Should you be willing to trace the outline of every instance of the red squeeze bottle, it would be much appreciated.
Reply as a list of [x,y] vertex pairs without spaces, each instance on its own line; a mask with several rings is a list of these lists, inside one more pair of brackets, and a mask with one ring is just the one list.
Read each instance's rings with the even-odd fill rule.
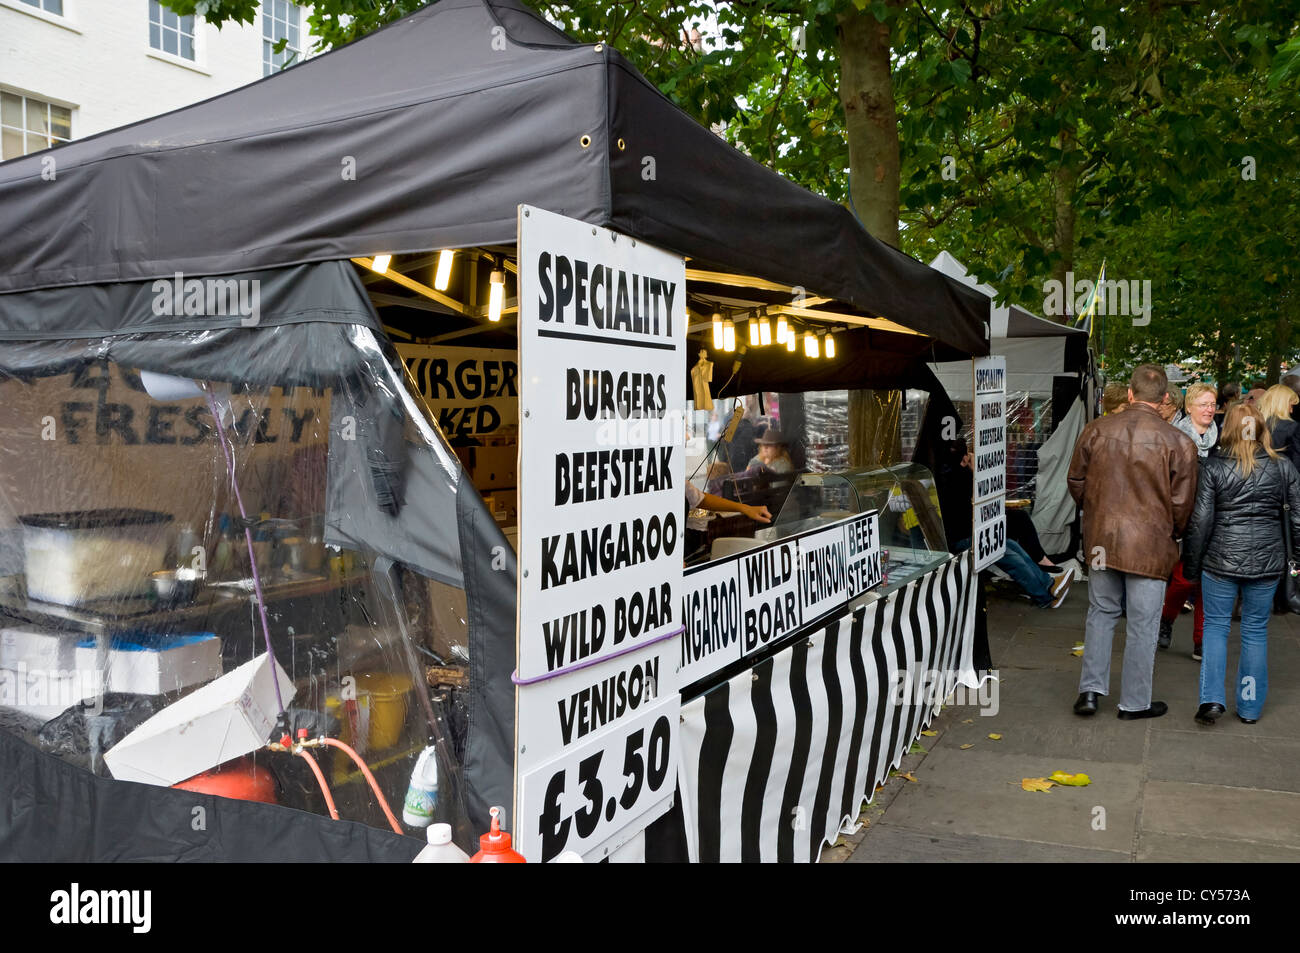
[[491,819],[490,831],[480,836],[480,851],[470,858],[470,863],[526,863],[525,858],[511,848],[511,834],[501,831],[499,822],[500,808],[494,807],[490,808]]

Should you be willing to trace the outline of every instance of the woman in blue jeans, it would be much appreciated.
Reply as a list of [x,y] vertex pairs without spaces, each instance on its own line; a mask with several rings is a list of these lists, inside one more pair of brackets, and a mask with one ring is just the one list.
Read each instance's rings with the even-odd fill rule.
[[[1235,692],[1238,718],[1251,725],[1259,719],[1267,694],[1267,632],[1274,591],[1287,568],[1288,557],[1300,563],[1300,472],[1273,448],[1264,418],[1253,405],[1243,403],[1232,406],[1225,415],[1219,446],[1201,464],[1194,511],[1189,523],[1184,545],[1184,576],[1189,580],[1200,578],[1205,617],[1199,707],[1194,720],[1210,726],[1227,710],[1225,688],[1227,644],[1235,599],[1241,593],[1241,648]],[[1293,552],[1285,551],[1282,519],[1289,520]]]

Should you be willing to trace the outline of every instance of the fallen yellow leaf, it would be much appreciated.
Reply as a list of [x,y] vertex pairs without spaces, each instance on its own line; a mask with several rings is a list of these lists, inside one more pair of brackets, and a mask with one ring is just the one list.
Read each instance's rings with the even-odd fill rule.
[[973,724],[973,719],[966,719],[961,723],[966,724]]
[[975,746],[970,743],[966,743],[968,744],[963,744],[959,746],[959,750],[966,750]]
[[1070,654],[1076,657],[1081,657],[1083,653],[1084,647],[1082,644],[1078,644],[1072,649]]
[[937,735],[937,732],[932,730],[923,730],[920,734],[924,736],[933,737]]
[[1054,786],[1054,783],[1044,778],[1024,778],[1021,783],[1022,789],[1029,792],[1037,792],[1050,793],[1050,789]]
[[1062,785],[1077,786],[1085,786],[1090,784],[1091,780],[1088,775],[1083,773],[1075,774],[1070,774],[1063,771],[1057,771],[1049,776],[1054,781]]
[[987,737],[992,740],[1002,740],[1002,735],[998,733],[990,733]]
[[905,779],[914,783],[918,780],[909,772],[901,772],[896,775]]

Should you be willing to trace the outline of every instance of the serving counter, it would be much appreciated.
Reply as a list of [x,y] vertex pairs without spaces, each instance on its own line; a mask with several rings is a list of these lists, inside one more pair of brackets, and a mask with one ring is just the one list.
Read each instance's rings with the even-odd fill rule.
[[[924,729],[959,682],[973,686],[972,647],[975,595],[971,555],[947,553],[933,479],[924,467],[909,464],[879,469],[795,476],[769,527],[759,528],[750,539],[718,537],[710,551],[719,557],[687,568],[683,671],[697,673],[683,679],[678,796],[673,812],[646,830],[646,859],[706,861],[815,861],[823,844],[854,828],[860,808]],[[870,524],[878,569],[863,573],[870,585],[861,592],[852,585],[832,611],[802,616],[797,626],[762,645],[750,645],[745,622],[745,566],[738,567],[737,626],[695,641],[735,646],[740,656],[699,675],[701,661],[688,650],[693,631],[693,597],[710,606],[696,579],[712,579],[713,592],[727,592],[726,565],[736,560],[759,560],[784,546],[795,546],[797,566],[804,563],[801,543],[865,521]],[[806,586],[807,576],[796,572],[795,587]],[[811,601],[800,591],[799,605],[806,609]]]

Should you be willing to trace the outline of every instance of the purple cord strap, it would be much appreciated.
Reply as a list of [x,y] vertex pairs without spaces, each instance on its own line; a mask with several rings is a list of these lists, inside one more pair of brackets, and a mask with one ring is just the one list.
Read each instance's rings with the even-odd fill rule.
[[[204,387],[210,412],[213,418],[215,435],[222,448],[229,476],[234,492],[241,517],[245,524],[245,533],[255,591],[267,653],[274,661],[269,632],[269,624],[253,547],[253,538],[239,486],[236,478],[233,458],[222,433],[221,416],[214,397],[209,387]],[[272,682],[274,687],[278,706],[281,713],[285,711],[278,679],[278,674],[272,665]]]
[[530,685],[581,670],[590,666],[608,661],[676,636],[681,635],[685,629],[684,625],[677,629],[611,654],[597,658],[589,659],[566,668],[562,668],[546,674],[527,679],[519,678],[517,669],[511,674],[511,681],[516,685]]

